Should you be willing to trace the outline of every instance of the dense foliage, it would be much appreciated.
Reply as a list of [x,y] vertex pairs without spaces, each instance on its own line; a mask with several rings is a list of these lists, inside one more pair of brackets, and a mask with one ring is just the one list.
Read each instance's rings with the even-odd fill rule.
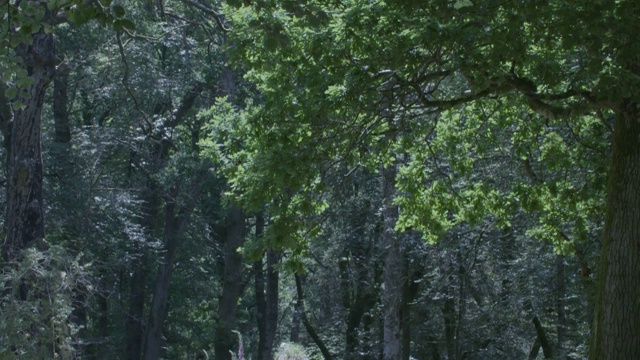
[[2,151],[3,260],[0,276],[0,358],[127,359],[493,359],[510,358],[625,359],[640,357],[640,312],[638,308],[640,177],[640,81],[639,5],[634,1],[496,1],[490,0],[374,1],[264,1],[147,0],[143,1],[0,0],[0,126],[4,139]]

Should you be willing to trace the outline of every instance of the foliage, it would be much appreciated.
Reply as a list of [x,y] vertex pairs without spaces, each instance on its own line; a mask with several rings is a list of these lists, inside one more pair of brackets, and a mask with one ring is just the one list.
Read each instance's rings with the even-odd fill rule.
[[79,329],[71,321],[74,296],[79,292],[91,292],[92,288],[87,266],[80,263],[78,258],[71,258],[65,254],[65,249],[58,247],[52,247],[48,250],[28,249],[20,263],[3,269],[1,286],[4,291],[4,295],[1,301],[2,311],[0,326],[2,333],[0,340],[4,345],[0,352],[0,357],[57,358],[68,358],[72,356],[74,343],[78,341],[77,334]]
[[304,347],[298,344],[294,343],[281,343],[275,356],[275,360],[308,360]]

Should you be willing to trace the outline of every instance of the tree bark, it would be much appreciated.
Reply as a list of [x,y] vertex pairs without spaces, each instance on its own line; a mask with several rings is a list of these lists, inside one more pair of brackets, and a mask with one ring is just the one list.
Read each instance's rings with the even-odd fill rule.
[[398,208],[393,203],[395,195],[395,188],[396,168],[394,163],[384,168],[382,173],[383,177],[383,214],[384,220],[383,241],[386,250],[384,274],[384,288],[383,297],[384,321],[383,360],[397,360],[401,358],[402,354],[402,347],[401,336],[402,332],[401,323],[401,314],[403,271],[403,256],[399,240],[396,235],[395,228],[398,216]]
[[33,41],[31,45],[22,44],[15,50],[22,59],[22,66],[33,80],[30,86],[26,89],[30,97],[24,104],[24,108],[15,111],[11,125],[7,124],[7,133],[9,140],[7,186],[7,199],[5,224],[7,235],[2,247],[4,257],[8,261],[13,261],[19,259],[22,250],[33,244],[44,240],[43,174],[43,169],[41,147],[41,114],[46,90],[54,75],[56,62],[55,43],[53,35],[42,32],[33,35]]
[[[162,343],[162,330],[168,309],[168,302],[171,277],[174,267],[175,255],[178,244],[184,233],[190,217],[201,190],[201,186],[197,185],[191,187],[190,192],[190,199],[180,214],[176,206],[176,201],[179,191],[179,186],[174,186],[165,203],[164,235],[165,251],[164,262],[159,264],[149,316],[144,354],[144,360],[155,360],[160,358]],[[202,184],[199,180],[198,184]]]
[[624,102],[616,112],[613,140],[612,159],[609,175],[607,209],[603,242],[601,252],[601,262],[598,272],[598,293],[596,311],[592,332],[593,336],[590,355],[590,360],[613,359],[635,359],[640,358],[640,272],[640,118],[639,103]]
[[242,275],[243,259],[238,250],[243,245],[245,234],[245,218],[242,209],[234,206],[229,210],[229,220],[224,247],[225,251],[224,258],[224,273],[222,277],[222,294],[219,301],[218,314],[218,323],[216,327],[216,337],[214,343],[215,359],[226,360],[232,359],[230,351],[236,342],[236,335],[232,332],[237,310],[237,305],[242,289]]

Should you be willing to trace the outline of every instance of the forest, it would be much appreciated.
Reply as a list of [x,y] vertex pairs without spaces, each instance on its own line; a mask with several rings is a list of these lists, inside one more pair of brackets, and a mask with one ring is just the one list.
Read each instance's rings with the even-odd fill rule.
[[0,242],[0,359],[110,359],[319,360],[640,359],[640,2],[633,0],[0,0],[0,186]]

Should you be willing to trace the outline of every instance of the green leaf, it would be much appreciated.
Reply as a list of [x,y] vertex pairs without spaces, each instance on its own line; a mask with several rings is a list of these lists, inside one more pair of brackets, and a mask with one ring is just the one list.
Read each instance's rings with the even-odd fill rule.
[[112,9],[113,13],[117,18],[121,18],[125,16],[126,12],[123,6],[119,5],[114,5]]
[[473,6],[473,5],[472,1],[468,0],[457,0],[454,4],[454,8],[457,9],[461,9],[461,8]]
[[17,82],[18,87],[25,89],[29,87],[33,83],[33,79],[30,77],[22,77],[24,78],[20,78]]
[[114,30],[118,31],[125,30],[130,31],[134,31],[135,29],[135,25],[132,20],[126,19],[119,19],[114,21],[113,26]]
[[10,87],[6,89],[4,95],[6,99],[11,100],[15,97],[17,93],[17,89],[14,87]]

